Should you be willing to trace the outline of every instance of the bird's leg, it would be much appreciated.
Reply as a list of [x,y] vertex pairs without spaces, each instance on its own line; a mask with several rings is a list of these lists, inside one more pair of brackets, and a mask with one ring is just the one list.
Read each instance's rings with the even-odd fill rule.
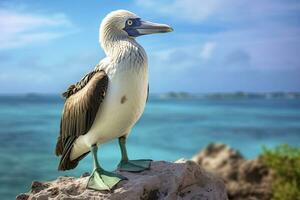
[[149,169],[150,169],[150,165],[152,160],[148,159],[133,160],[129,160],[128,157],[126,147],[126,136],[125,138],[124,136],[119,138],[119,146],[120,144],[121,154],[122,158],[118,166],[118,170],[122,171],[139,172]]
[[93,157],[94,164],[94,168],[92,173],[88,180],[87,187],[89,189],[100,190],[110,190],[118,183],[122,180],[126,180],[127,178],[115,173],[109,172],[104,170],[100,165],[98,161],[97,154],[97,149],[98,151],[97,145],[93,145],[91,148],[91,152]]

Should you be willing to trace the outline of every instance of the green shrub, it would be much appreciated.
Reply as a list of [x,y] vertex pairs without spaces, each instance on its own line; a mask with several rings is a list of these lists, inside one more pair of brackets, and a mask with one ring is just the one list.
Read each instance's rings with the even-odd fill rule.
[[275,173],[275,179],[272,185],[272,200],[300,200],[300,148],[291,147],[287,145],[281,145],[272,150],[265,147],[263,149],[263,159],[266,165],[272,169]]

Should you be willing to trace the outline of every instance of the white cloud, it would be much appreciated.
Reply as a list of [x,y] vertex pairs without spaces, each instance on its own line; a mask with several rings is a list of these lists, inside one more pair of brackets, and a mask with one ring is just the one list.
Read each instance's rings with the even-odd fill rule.
[[216,43],[214,42],[206,42],[203,47],[200,53],[200,55],[202,58],[208,60],[206,59],[210,59],[216,47]]
[[18,10],[6,9],[0,9],[0,25],[1,29],[0,34],[0,49],[7,49],[20,47],[31,44],[41,42],[49,41],[66,35],[75,31],[75,29],[71,21],[63,14],[56,14],[48,15],[34,14]]
[[[156,49],[150,52],[149,57],[150,67],[150,71],[157,76],[157,74],[173,74],[169,76],[178,77],[188,71],[189,76],[197,76],[204,71],[220,70],[219,72],[254,70],[258,72],[273,72],[283,70],[295,70],[300,69],[298,52],[300,51],[300,41],[298,36],[300,33],[300,28],[294,28],[273,24],[257,26],[258,28],[249,27],[248,29],[228,30],[220,32],[205,34],[194,34],[187,36],[178,34],[170,43],[167,49]],[[183,45],[176,45],[176,41],[185,41]]]
[[261,17],[269,17],[276,16],[288,13],[294,12],[296,13],[300,11],[300,2],[295,1],[291,2],[292,1],[287,2],[278,0],[243,0],[245,1],[237,0],[170,0],[166,1],[154,0],[149,1],[139,0],[135,0],[137,6],[143,8],[147,11],[151,12],[155,12],[162,15],[174,18],[188,22],[197,22],[206,20],[210,18],[218,19],[222,21],[243,21],[251,19],[254,20],[261,19]]
[[154,0],[150,1],[136,0],[136,4],[139,6],[152,11],[167,15],[178,18],[187,19],[191,21],[196,21],[205,19],[212,14],[218,10],[222,5],[219,0],[212,0],[208,1],[204,0],[186,0],[164,1]]
[[161,49],[153,52],[150,55],[156,68],[160,71],[162,69],[158,66],[164,66],[164,69],[169,70],[176,71],[176,73],[182,72],[189,68],[193,67],[202,68],[207,61],[211,61],[217,46],[217,42],[213,41],[209,41],[204,44],[198,43],[192,44],[176,47],[165,49]]
[[[0,89],[1,93],[25,93],[29,92],[54,93],[61,93],[70,85],[81,79],[86,73],[93,69],[99,58],[99,54],[90,52],[89,53],[81,52],[77,52],[69,56],[58,57],[59,59],[55,61],[44,60],[44,54],[31,56],[26,52],[22,55],[15,55],[7,62],[4,64],[0,58]],[[68,74],[68,78],[66,78],[66,74]]]

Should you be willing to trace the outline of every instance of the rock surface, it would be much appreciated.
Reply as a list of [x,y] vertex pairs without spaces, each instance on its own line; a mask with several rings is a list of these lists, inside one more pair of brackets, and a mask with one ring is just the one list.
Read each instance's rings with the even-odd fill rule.
[[193,159],[196,162],[200,165],[206,170],[218,175],[224,180],[228,194],[229,200],[270,200],[272,195],[271,190],[271,186],[273,175],[272,171],[266,167],[263,163],[261,158],[259,157],[253,160],[247,160],[237,151],[223,144],[209,144],[207,148],[199,152]]
[[120,182],[114,190],[110,192],[109,191],[103,192],[96,191],[85,188],[88,178],[86,173],[84,177],[79,178],[69,177],[60,177],[56,180],[49,182],[33,182],[31,192],[18,195],[17,200],[33,200],[53,199],[61,200],[82,199],[86,200],[90,199],[97,200],[105,199],[116,200],[185,200],[228,200],[224,184],[221,179],[204,170],[193,161],[180,160],[173,163],[161,161],[152,162],[151,169],[140,173],[135,173],[121,172],[122,175],[127,177],[130,180]]

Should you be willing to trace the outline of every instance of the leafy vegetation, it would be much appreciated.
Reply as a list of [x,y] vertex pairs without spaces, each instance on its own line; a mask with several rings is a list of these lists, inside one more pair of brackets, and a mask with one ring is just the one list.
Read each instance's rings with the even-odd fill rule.
[[272,185],[272,191],[273,195],[272,200],[300,200],[300,148],[291,147],[287,145],[281,145],[273,149],[269,149],[264,146],[263,153],[263,159],[267,166],[274,170],[275,174],[275,179]]

